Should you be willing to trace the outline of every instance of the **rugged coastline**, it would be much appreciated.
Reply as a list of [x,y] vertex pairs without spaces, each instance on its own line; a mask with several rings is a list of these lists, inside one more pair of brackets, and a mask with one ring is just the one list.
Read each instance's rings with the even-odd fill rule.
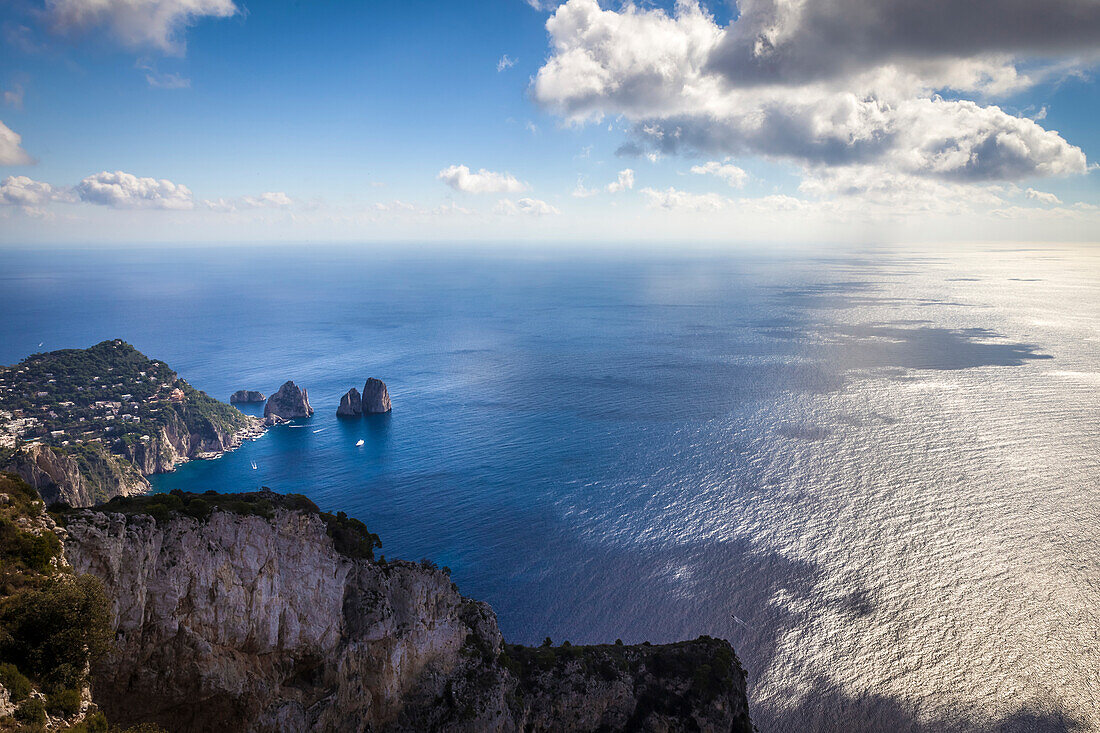
[[10,367],[0,367],[0,467],[18,473],[50,502],[60,501],[75,506],[87,506],[114,498],[148,492],[148,475],[169,472],[189,460],[215,458],[261,436],[274,421],[246,415],[194,388],[162,362],[150,359],[129,344],[115,339],[84,349],[70,349],[33,355]]

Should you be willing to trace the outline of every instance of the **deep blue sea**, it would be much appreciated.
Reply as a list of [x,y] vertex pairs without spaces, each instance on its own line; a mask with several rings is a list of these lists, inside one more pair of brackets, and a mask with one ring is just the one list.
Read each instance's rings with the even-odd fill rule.
[[[288,378],[308,389],[315,417],[276,429],[218,460],[193,462],[153,480],[156,490],[272,490],[305,493],[327,510],[344,509],[382,536],[385,555],[448,565],[464,594],[492,603],[507,639],[519,642],[662,642],[708,634],[730,639],[749,673],[753,718],[762,731],[838,730],[1021,731],[1100,730],[1100,252],[1085,247],[802,250],[698,254],[304,247],[0,251],[0,363],[12,363],[31,353],[123,338],[220,400],[241,388],[273,393]],[[371,376],[385,380],[393,400],[393,414],[348,421],[335,418],[339,397]]]

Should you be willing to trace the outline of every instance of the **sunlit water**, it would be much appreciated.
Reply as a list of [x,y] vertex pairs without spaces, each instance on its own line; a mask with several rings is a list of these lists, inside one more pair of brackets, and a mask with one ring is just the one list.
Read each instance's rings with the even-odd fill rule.
[[[307,493],[326,509],[346,509],[383,536],[385,554],[448,564],[464,593],[493,603],[505,634],[514,641],[664,641],[707,634],[729,638],[749,672],[753,718],[761,730],[1100,730],[1100,252],[1055,246],[1023,251],[957,250],[667,258],[494,256],[249,250],[160,253],[0,253],[0,362],[10,363],[29,353],[123,337],[222,400],[237,388],[272,392],[287,378],[307,387],[317,414],[301,428],[281,427],[220,460],[192,463],[153,482],[157,489],[281,490]],[[393,415],[339,422],[334,415],[340,394],[372,375],[386,380],[394,401]]]

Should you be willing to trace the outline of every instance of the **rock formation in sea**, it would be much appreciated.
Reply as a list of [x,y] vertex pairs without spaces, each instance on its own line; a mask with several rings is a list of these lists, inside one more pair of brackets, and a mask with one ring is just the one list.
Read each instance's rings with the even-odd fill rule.
[[238,390],[230,396],[230,404],[244,403],[245,404],[260,403],[265,401],[266,397],[261,391]]
[[392,408],[390,398],[385,383],[378,379],[370,378],[366,381],[362,395],[362,410],[364,414],[374,414],[390,412]]
[[336,414],[339,416],[348,416],[357,417],[362,415],[362,399],[358,390],[353,387],[342,397]]
[[[156,723],[170,731],[596,731],[750,731],[744,672],[728,642],[707,637],[667,645],[523,646],[505,644],[490,606],[462,596],[446,570],[429,563],[373,560],[374,536],[353,519],[319,513],[306,498],[273,494],[215,495],[208,492],[121,499],[95,510],[73,510],[65,515],[65,554],[76,573],[89,573],[102,580],[110,600],[115,643],[111,654],[93,667],[92,691],[113,726]],[[135,513],[127,503],[150,502]]]
[[312,416],[314,412],[313,408],[309,404],[307,391],[298,387],[293,381],[288,381],[281,386],[279,390],[268,399],[264,412],[264,417],[275,416],[285,419],[303,418]]

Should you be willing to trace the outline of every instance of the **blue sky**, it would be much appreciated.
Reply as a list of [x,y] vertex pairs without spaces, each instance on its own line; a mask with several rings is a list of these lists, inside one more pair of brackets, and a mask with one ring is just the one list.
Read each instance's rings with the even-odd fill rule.
[[[977,0],[991,15],[977,21],[955,17],[952,2],[931,0],[922,21],[873,26],[862,0],[836,0],[806,11],[790,0],[630,5],[573,0],[564,5],[508,0],[475,3],[241,2],[234,0],[11,0],[0,9],[0,178],[0,240],[3,244],[128,242],[483,240],[730,242],[841,240],[1099,240],[1100,186],[1093,162],[1100,153],[1100,98],[1094,76],[1100,39],[1100,5],[1093,0],[1050,0],[1037,22],[1021,0]],[[881,14],[908,12],[902,0],[881,0]]]

